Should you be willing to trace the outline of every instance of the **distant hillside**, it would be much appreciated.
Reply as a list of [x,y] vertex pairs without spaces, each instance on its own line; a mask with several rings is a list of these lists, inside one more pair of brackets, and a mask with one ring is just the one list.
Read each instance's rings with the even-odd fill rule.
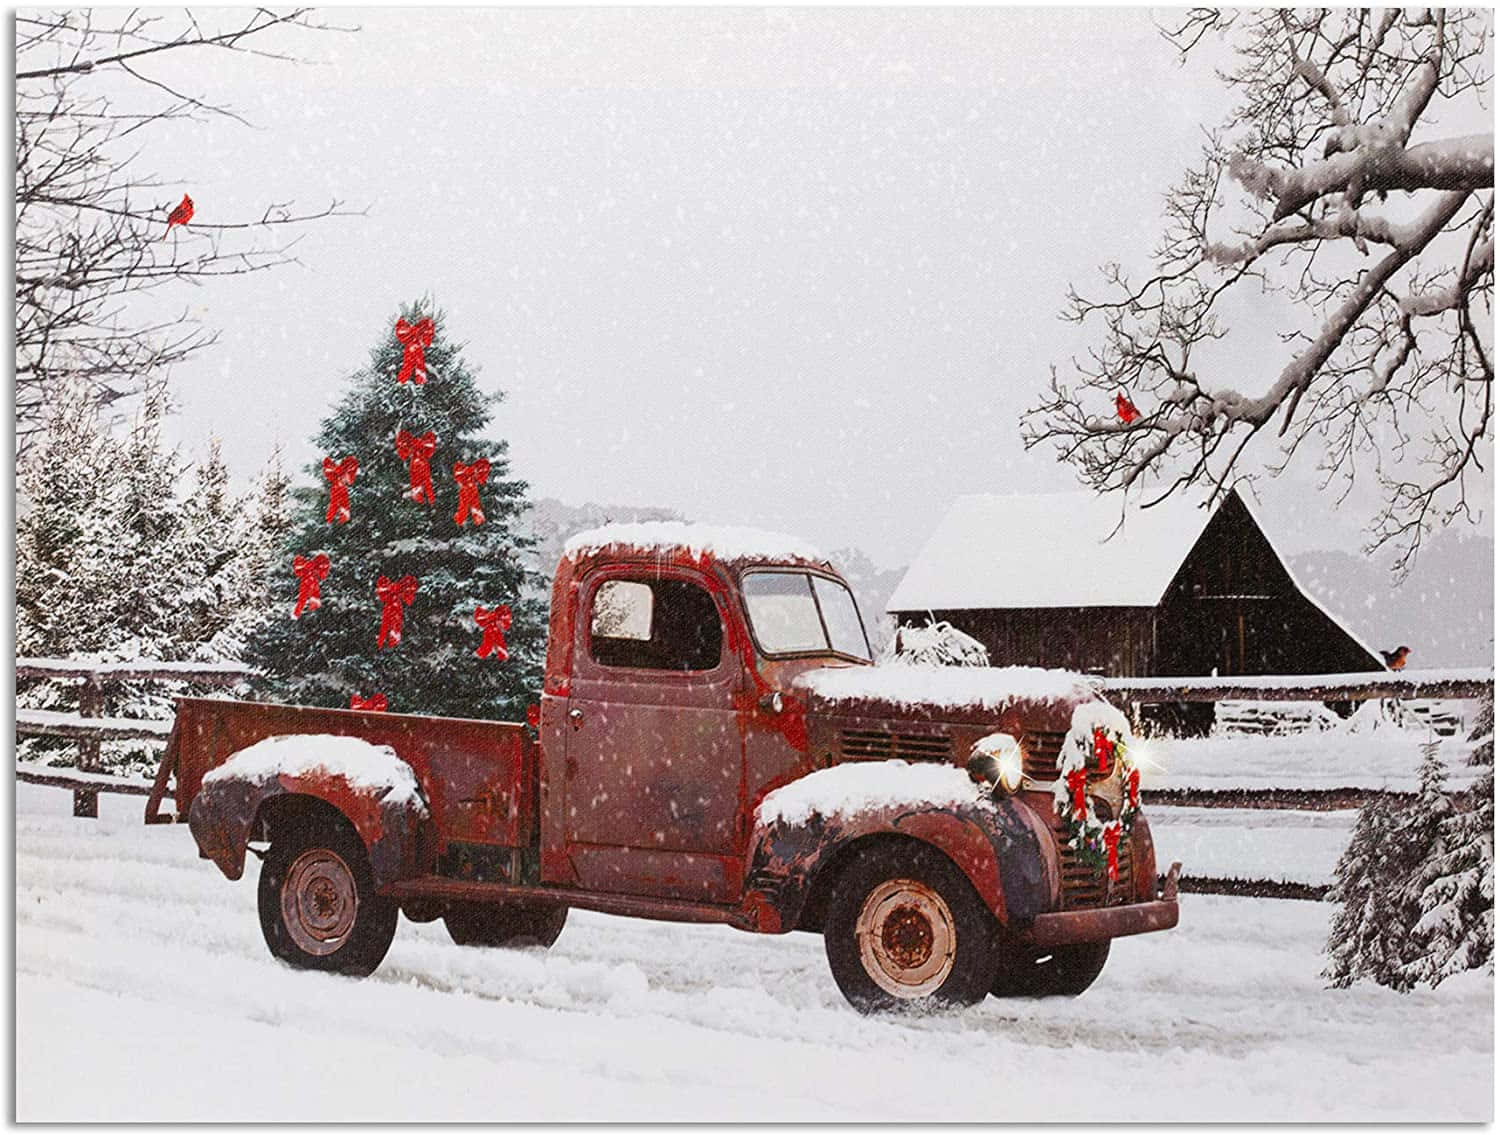
[[1289,566],[1300,582],[1372,648],[1389,650],[1404,644],[1412,649],[1409,665],[1415,668],[1488,665],[1493,660],[1494,622],[1494,540],[1461,527],[1439,532],[1421,552],[1405,581],[1395,586],[1384,562],[1343,551],[1314,551],[1288,557]]

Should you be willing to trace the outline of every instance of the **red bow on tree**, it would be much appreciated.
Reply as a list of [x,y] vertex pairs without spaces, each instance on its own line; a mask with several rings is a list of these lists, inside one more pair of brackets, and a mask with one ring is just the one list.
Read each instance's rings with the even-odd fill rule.
[[167,229],[163,236],[164,241],[170,234],[170,229],[175,225],[186,225],[194,215],[194,203],[189,195],[184,194],[183,199],[170,213],[167,220]]
[[403,607],[413,601],[418,590],[418,580],[409,574],[394,582],[382,574],[378,579],[375,592],[383,606],[381,622],[377,642],[377,650],[389,644],[393,648],[399,645],[403,626]]
[[417,385],[424,385],[427,378],[425,351],[433,342],[434,328],[433,319],[425,317],[410,325],[402,318],[398,318],[395,327],[395,336],[404,349],[402,364],[398,377],[398,383],[405,384],[409,378]]
[[1123,423],[1129,425],[1141,417],[1140,412],[1130,399],[1122,392],[1117,392],[1116,401],[1116,411],[1118,416]]
[[1102,729],[1095,729],[1093,734],[1094,752],[1097,763],[1097,771],[1101,774],[1107,774],[1110,770],[1110,763],[1115,753],[1115,745]]
[[1116,821],[1104,826],[1103,835],[1107,856],[1107,868],[1109,878],[1112,882],[1118,880],[1118,847],[1123,831],[1121,824]]
[[387,699],[383,693],[376,693],[368,698],[363,698],[358,695],[351,695],[350,702],[350,709],[377,712],[387,712]]
[[430,430],[418,437],[408,433],[399,427],[395,437],[395,448],[399,458],[409,463],[409,474],[410,486],[406,496],[417,503],[426,503],[430,505],[435,504],[430,468],[430,460],[435,452],[436,440],[434,432]]
[[527,724],[533,729],[539,729],[541,721],[541,707],[534,703],[527,706],[526,715]]
[[299,592],[293,612],[293,618],[299,617],[303,612],[316,610],[321,606],[320,585],[329,573],[331,562],[326,554],[320,553],[310,558],[306,558],[299,553],[294,556],[293,570],[299,580]]
[[1067,786],[1072,798],[1072,804],[1074,819],[1079,822],[1085,822],[1087,815],[1086,791],[1087,779],[1087,773],[1085,769],[1079,768],[1068,772],[1066,779]]
[[476,606],[474,617],[476,623],[483,631],[482,641],[476,652],[477,657],[484,658],[493,653],[498,661],[505,661],[509,656],[503,632],[509,629],[512,623],[512,612],[510,606],[502,604],[489,611],[482,606]]
[[349,488],[354,481],[358,470],[358,459],[351,455],[339,462],[327,457],[323,461],[323,473],[330,486],[330,498],[325,519],[329,523],[337,522],[346,523],[350,518]]
[[1132,768],[1127,778],[1127,784],[1129,803],[1132,808],[1139,808],[1139,794],[1140,772],[1139,768]]
[[457,461],[453,466],[453,474],[460,491],[458,508],[454,518],[458,526],[463,526],[471,514],[476,525],[482,524],[485,519],[478,493],[479,486],[487,482],[490,471],[490,462],[485,458],[480,458],[469,466]]

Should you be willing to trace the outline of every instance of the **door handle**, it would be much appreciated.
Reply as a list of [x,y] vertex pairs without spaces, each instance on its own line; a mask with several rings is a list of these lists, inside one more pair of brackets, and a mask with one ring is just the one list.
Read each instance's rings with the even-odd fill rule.
[[575,730],[581,725],[583,718],[583,713],[580,709],[574,708],[569,710],[568,716]]

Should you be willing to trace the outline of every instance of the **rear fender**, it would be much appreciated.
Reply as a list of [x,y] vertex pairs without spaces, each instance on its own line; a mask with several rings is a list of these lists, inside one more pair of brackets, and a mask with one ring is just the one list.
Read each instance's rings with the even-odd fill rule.
[[287,819],[296,801],[319,801],[336,811],[357,833],[366,847],[376,888],[416,874],[428,813],[423,803],[408,796],[389,799],[391,788],[349,784],[343,775],[315,772],[297,775],[282,774],[256,778],[233,776],[215,779],[202,786],[189,809],[189,825],[203,857],[213,860],[229,880],[237,880],[243,876],[248,843],[261,833],[263,823],[274,831],[276,819]]
[[851,816],[826,817],[816,814],[801,824],[757,824],[752,840],[745,900],[758,929],[779,933],[797,928],[806,914],[815,913],[825,899],[848,853],[860,842],[878,838],[906,838],[928,844],[949,858],[963,873],[1002,925],[1029,923],[1046,906],[1049,895],[1044,868],[1044,853],[1019,801],[1005,800],[944,808],[925,805],[874,809]]

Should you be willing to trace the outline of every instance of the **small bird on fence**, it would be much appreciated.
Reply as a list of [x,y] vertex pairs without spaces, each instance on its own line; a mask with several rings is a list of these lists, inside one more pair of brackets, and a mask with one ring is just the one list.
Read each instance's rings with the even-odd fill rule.
[[1385,663],[1390,670],[1403,670],[1410,652],[1409,647],[1403,645],[1392,651],[1379,651]]

